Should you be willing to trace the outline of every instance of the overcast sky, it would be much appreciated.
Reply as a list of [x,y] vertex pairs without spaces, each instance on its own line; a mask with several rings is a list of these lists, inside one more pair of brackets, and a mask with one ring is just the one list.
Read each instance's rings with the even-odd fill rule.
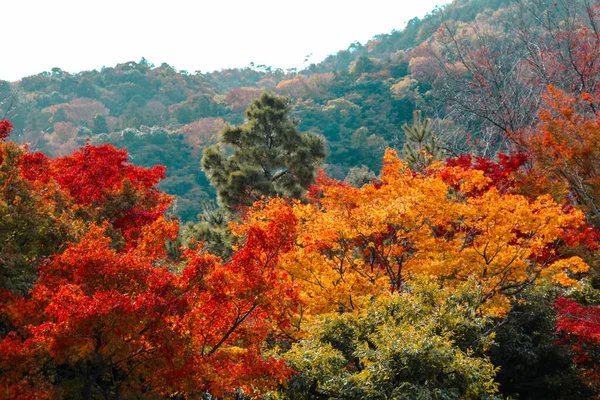
[[97,69],[128,61],[138,61],[143,57],[156,65],[165,62],[179,70],[207,72],[230,67],[245,67],[251,62],[285,69],[302,67],[307,55],[312,54],[309,63],[319,61],[356,41],[363,43],[375,35],[402,29],[407,21],[416,16],[421,17],[449,0],[306,0],[298,1],[276,0],[144,0],[8,0],[2,6],[2,59],[0,63],[0,79],[12,81],[56,67],[69,72]]

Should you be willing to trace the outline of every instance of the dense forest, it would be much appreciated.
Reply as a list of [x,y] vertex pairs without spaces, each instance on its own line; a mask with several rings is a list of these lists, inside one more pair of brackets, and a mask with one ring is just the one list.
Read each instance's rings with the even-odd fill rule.
[[0,397],[10,399],[222,399],[600,399],[600,177],[600,3],[594,0],[455,0],[398,30],[349,47],[300,72],[261,65],[196,74],[143,60],[72,74],[57,68],[13,82],[0,81]]

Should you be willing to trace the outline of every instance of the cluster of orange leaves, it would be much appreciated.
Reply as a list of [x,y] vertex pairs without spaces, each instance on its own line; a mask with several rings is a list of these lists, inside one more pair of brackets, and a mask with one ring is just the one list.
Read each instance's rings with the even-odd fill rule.
[[592,222],[597,221],[600,216],[598,209],[600,202],[600,171],[598,167],[600,156],[600,113],[589,107],[597,103],[598,98],[594,99],[587,93],[577,97],[550,86],[544,98],[545,106],[539,111],[540,122],[536,128],[520,134],[518,138],[523,147],[527,148],[535,165],[537,184],[541,191],[547,191],[557,195],[568,192],[575,197],[576,201],[592,218]]
[[256,204],[249,214],[247,224],[269,220],[277,208],[286,207],[292,210],[298,222],[297,235],[293,249],[281,257],[280,266],[299,287],[303,302],[297,321],[330,312],[349,311],[362,307],[381,292],[402,290],[405,282],[419,276],[432,278],[447,286],[457,286],[469,279],[474,279],[481,284],[482,312],[495,316],[503,316],[510,307],[511,296],[534,281],[545,280],[568,286],[577,285],[576,278],[589,268],[580,257],[561,258],[560,244],[568,240],[571,245],[584,240],[586,235],[579,234],[586,226],[583,212],[556,204],[548,194],[532,200],[522,195],[499,192],[482,171],[434,164],[425,174],[412,172],[392,151],[388,149],[379,182],[357,188],[319,176],[312,192],[314,200],[311,204],[294,203],[290,205],[278,199]]

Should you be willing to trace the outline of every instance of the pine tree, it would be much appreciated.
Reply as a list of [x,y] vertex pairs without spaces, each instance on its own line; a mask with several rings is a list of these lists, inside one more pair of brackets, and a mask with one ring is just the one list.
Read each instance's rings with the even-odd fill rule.
[[236,214],[240,209],[250,205],[263,196],[288,196],[296,198],[301,197],[307,187],[314,179],[315,174],[325,156],[324,142],[320,136],[309,132],[303,133],[298,132],[297,127],[298,122],[290,116],[290,108],[286,99],[269,92],[265,92],[247,108],[245,124],[237,126],[228,126],[221,132],[219,144],[205,150],[202,162],[202,167],[211,183],[217,190],[218,202],[228,213]]
[[205,249],[226,259],[232,254],[232,246],[236,240],[229,229],[228,221],[237,219],[240,212],[262,197],[287,196],[299,199],[314,180],[315,174],[325,157],[324,140],[319,136],[310,132],[304,133],[298,132],[297,127],[298,122],[290,116],[290,110],[288,100],[266,91],[249,106],[246,112],[246,121],[242,125],[225,127],[221,133],[219,143],[205,150],[202,160],[202,167],[211,183],[216,188],[218,207],[213,203],[204,203],[203,213],[198,216],[199,222],[195,224],[190,223],[183,227],[180,235],[182,244],[187,245],[194,240],[202,243]]
[[92,131],[94,134],[107,133],[109,132],[107,121],[105,116],[101,114],[96,114],[93,119],[92,124]]
[[203,201],[203,212],[198,215],[198,223],[194,224],[189,221],[182,229],[179,236],[182,245],[189,247],[193,241],[202,242],[204,249],[212,254],[218,255],[225,259],[229,258],[232,253],[232,246],[235,242],[235,238],[229,230],[228,220],[222,208],[219,208],[212,200],[208,202]]
[[411,127],[404,123],[402,128],[406,136],[406,142],[403,151],[404,159],[412,170],[421,171],[431,164],[435,160],[442,160],[445,153],[439,142],[437,135],[431,130],[431,120],[428,118],[423,119],[420,109],[413,112],[413,122]]

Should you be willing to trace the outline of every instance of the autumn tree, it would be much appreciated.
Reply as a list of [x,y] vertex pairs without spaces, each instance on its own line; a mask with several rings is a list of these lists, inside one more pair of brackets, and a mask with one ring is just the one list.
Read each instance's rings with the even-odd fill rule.
[[252,102],[260,97],[263,91],[260,89],[249,87],[241,87],[232,89],[228,92],[225,100],[227,104],[228,104],[232,111],[238,111],[240,112],[248,108]]
[[[153,188],[156,176],[161,170],[149,170],[125,164],[126,153],[107,146],[96,148],[89,146],[70,156],[53,160],[34,153],[24,163],[22,176],[47,191],[53,181],[71,202],[61,205],[83,214],[84,229],[61,251],[39,266],[37,281],[27,296],[11,290],[0,291],[0,319],[7,328],[0,331],[0,394],[7,398],[44,398],[71,397],[88,399],[99,397],[198,396],[207,393],[221,397],[235,390],[254,395],[275,387],[289,378],[291,371],[281,359],[264,354],[266,338],[275,339],[281,331],[289,330],[289,315],[298,305],[297,294],[277,265],[282,253],[289,250],[295,233],[296,219],[291,211],[281,207],[266,223],[249,223],[243,244],[227,263],[217,257],[201,251],[186,251],[183,262],[173,265],[166,258],[164,241],[177,235],[177,224],[155,214],[169,206],[160,201],[166,197]],[[113,196],[120,199],[124,190],[131,192],[131,206],[114,208],[124,213],[110,214]],[[125,250],[110,237],[119,232],[125,240]],[[120,215],[126,216],[127,225],[120,222]],[[71,184],[76,176],[81,184]],[[136,197],[143,192],[149,199]]]
[[507,18],[505,9],[504,13],[496,15],[493,22],[487,17],[478,18],[470,22],[447,20],[443,22],[430,41],[424,42],[409,53],[411,75],[417,79],[432,86],[431,101],[434,109],[445,110],[445,116],[457,121],[463,128],[462,134],[463,142],[468,140],[466,132],[473,133],[478,142],[469,146],[479,154],[489,156],[494,154],[498,149],[505,150],[511,132],[517,132],[530,124],[535,118],[542,88],[537,85],[529,84],[529,69],[523,59],[525,52],[522,46],[505,26]]
[[[531,178],[522,190],[538,194],[551,193],[556,199],[569,201],[585,210],[594,226],[598,225],[597,161],[598,105],[600,101],[600,34],[600,5],[583,0],[565,1],[528,0],[516,3],[490,18],[485,16],[469,24],[448,21],[444,23],[433,42],[415,51],[414,55],[429,54],[437,63],[437,76],[428,78],[434,83],[434,93],[441,96],[454,112],[477,119],[500,133],[504,141],[530,154],[529,174]],[[479,140],[486,131],[480,127]],[[492,144],[486,139],[486,145]]]
[[553,305],[558,313],[556,324],[557,331],[562,339],[563,344],[569,346],[574,353],[574,361],[583,369],[585,378],[589,385],[597,389],[600,384],[600,307],[592,305],[587,306],[570,299],[562,297],[556,300]]
[[526,60],[534,74],[534,82],[544,89],[549,84],[577,98],[588,93],[595,100],[583,105],[585,111],[598,112],[600,92],[600,4],[587,0],[561,0],[557,1],[541,0],[531,0],[515,6],[517,10],[514,32],[526,51]]
[[10,121],[8,120],[0,120],[0,142],[4,142],[8,137],[14,128]]
[[[305,301],[304,320],[315,314],[362,309],[372,297],[387,291],[401,291],[406,283],[419,276],[433,276],[446,286],[456,286],[473,277],[480,283],[482,312],[501,317],[508,311],[514,295],[539,280],[577,286],[576,278],[589,267],[581,258],[562,256],[559,244],[565,242],[573,244],[586,240],[584,213],[574,209],[566,209],[546,195],[533,199],[520,195],[502,192],[490,183],[483,171],[433,164],[427,174],[413,173],[393,152],[387,151],[380,181],[358,188],[319,175],[316,186],[309,192],[314,204],[296,204],[292,206],[299,223],[295,249],[283,257],[282,266],[299,285]],[[248,218],[262,218],[272,212],[270,205],[258,204]]]
[[126,150],[119,150],[111,145],[92,146],[88,144],[77,150],[72,154],[63,157],[51,158],[39,153],[25,153],[20,161],[22,175],[27,179],[40,185],[55,182],[59,187],[73,202],[78,214],[84,221],[102,223],[107,221],[110,225],[110,230],[116,246],[126,247],[133,244],[141,234],[142,227],[154,221],[164,214],[170,203],[171,197],[157,190],[154,186],[164,177],[165,167],[158,166],[148,169],[128,163],[128,154]]
[[79,124],[84,124],[91,126],[96,115],[108,116],[109,112],[107,108],[103,104],[96,100],[88,98],[82,97],[80,98],[75,98],[67,103],[55,105],[48,108],[48,111],[54,114],[59,110],[62,110],[60,119],[66,118],[66,120]]
[[1,339],[0,380],[3,396],[15,397],[25,393],[35,393],[41,398],[46,390],[48,394],[64,394],[81,398],[187,394],[192,396],[207,392],[219,396],[240,387],[250,395],[274,386],[289,377],[290,371],[281,360],[262,356],[262,340],[286,327],[289,310],[294,310],[295,296],[275,268],[280,252],[290,245],[289,231],[294,225],[293,215],[283,213],[264,230],[259,227],[252,228],[247,237],[247,245],[240,249],[229,264],[222,264],[217,257],[202,252],[189,252],[179,274],[163,265],[165,238],[177,234],[177,226],[162,219],[144,227],[144,233],[131,251],[119,253],[112,248],[104,228],[95,227],[41,269],[40,278],[27,298],[9,296],[2,309],[4,315],[17,329]]
[[77,148],[85,143],[85,139],[79,137],[79,131],[77,127],[70,122],[55,122],[53,125],[53,132],[50,134],[45,134],[44,138],[46,139],[47,149],[48,152],[55,156],[64,156],[72,153]]
[[318,74],[314,74],[307,77],[307,76],[300,74],[295,75],[292,79],[283,80],[277,84],[276,89],[278,93],[297,98],[312,98],[325,95],[329,89],[332,82],[334,81],[335,77],[333,73],[329,72],[330,73]]
[[[217,190],[219,204],[231,213],[240,207],[247,206],[262,196],[288,195],[299,198],[313,179],[317,168],[325,157],[323,140],[313,133],[299,133],[296,127],[298,123],[290,115],[290,108],[285,99],[267,92],[251,104],[246,111],[246,121],[243,125],[226,127],[221,133],[219,145],[206,149],[202,161],[202,166],[212,184]],[[227,147],[233,149],[228,155]]]
[[185,142],[196,150],[202,151],[206,147],[215,144],[218,138],[218,133],[224,128],[225,124],[224,120],[221,118],[203,118],[199,120],[181,127],[179,131],[185,138]]
[[553,187],[554,195],[570,195],[574,203],[585,210],[594,226],[600,226],[600,184],[599,165],[600,150],[598,143],[600,136],[600,113],[583,112],[582,108],[592,104],[600,99],[587,94],[575,98],[553,87],[549,87],[548,94],[544,96],[544,106],[540,111],[540,123],[535,127],[522,133],[519,139],[529,151],[534,162],[534,168],[540,174],[539,185]]
[[[439,108],[448,108],[448,114],[462,124],[466,131],[476,135],[480,145],[480,152],[488,155],[498,149],[519,144],[515,134],[534,126],[546,87],[551,85],[576,97],[586,93],[596,96],[599,89],[600,49],[600,6],[584,0],[568,1],[528,0],[514,3],[494,14],[482,14],[472,22],[444,21],[431,41],[423,43],[410,53],[413,77],[433,85],[432,100],[441,102]],[[595,99],[587,108],[593,112],[598,107]]]

